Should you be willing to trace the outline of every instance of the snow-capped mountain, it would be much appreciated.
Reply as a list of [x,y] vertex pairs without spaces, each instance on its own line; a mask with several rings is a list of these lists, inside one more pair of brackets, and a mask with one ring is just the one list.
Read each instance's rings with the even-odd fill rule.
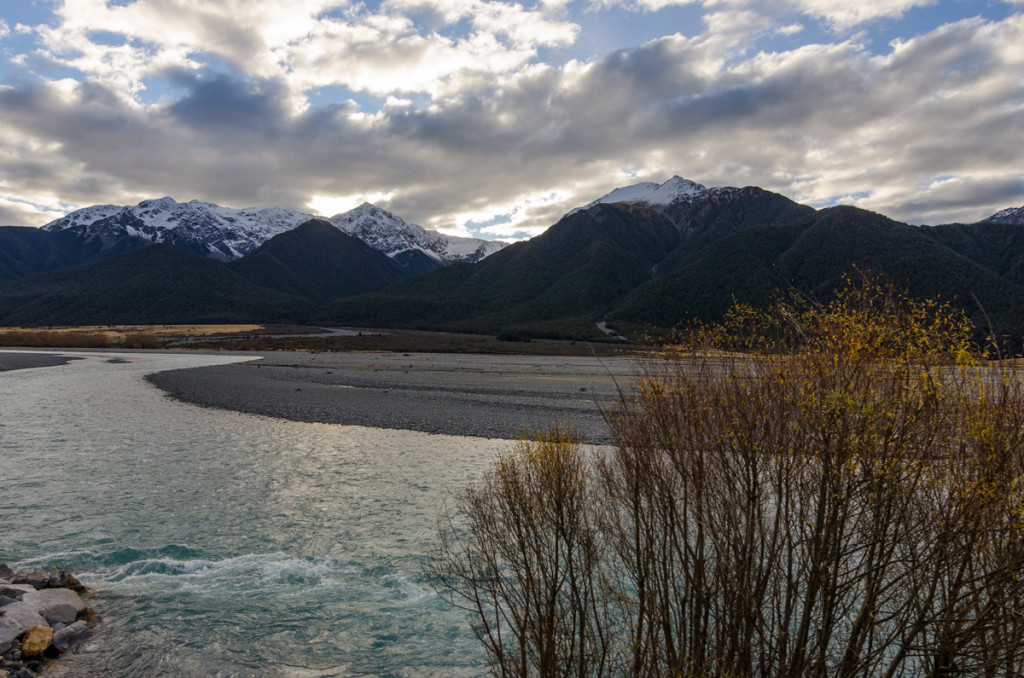
[[154,243],[168,243],[222,261],[228,261],[242,257],[273,236],[292,229],[310,219],[310,215],[283,208],[255,208],[233,209],[195,200],[181,204],[168,196],[158,199],[141,201],[137,206],[100,205],[85,208],[71,213],[44,226],[44,230],[55,231],[71,230],[78,233],[83,240],[98,238],[112,242],[124,236],[136,237]]
[[[168,243],[222,261],[229,261],[243,257],[274,236],[290,230],[315,217],[310,214],[280,207],[234,209],[196,200],[181,204],[168,196],[160,199],[142,201],[135,206],[97,205],[73,212],[44,226],[45,231],[74,231],[85,241],[98,237],[105,245],[126,237],[138,238],[153,243]],[[507,243],[466,238],[454,238],[424,229],[373,205],[365,204],[351,211],[334,216],[327,220],[341,230],[362,240],[376,249],[392,257],[411,250],[418,250],[439,263],[474,262],[504,247]]]
[[674,176],[660,185],[654,182],[643,182],[628,186],[618,188],[584,206],[573,209],[568,214],[572,214],[589,208],[599,204],[622,203],[638,203],[653,206],[667,206],[679,203],[698,201],[721,189],[710,189],[702,185],[678,176]]
[[480,239],[446,236],[410,223],[387,211],[368,203],[363,204],[348,212],[331,217],[328,221],[342,231],[362,240],[377,250],[393,256],[407,250],[418,249],[432,259],[442,264],[456,261],[473,263],[503,248],[507,243]]
[[1024,206],[1020,207],[1003,209],[985,219],[980,223],[998,223],[1024,226]]

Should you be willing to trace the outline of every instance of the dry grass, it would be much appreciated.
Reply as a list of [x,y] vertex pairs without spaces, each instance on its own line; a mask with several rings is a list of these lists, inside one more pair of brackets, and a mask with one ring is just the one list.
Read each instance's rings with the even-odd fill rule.
[[204,337],[220,337],[254,332],[264,329],[261,325],[222,325],[132,325],[37,328],[0,328],[0,346],[82,348],[161,348],[167,342],[183,338]]

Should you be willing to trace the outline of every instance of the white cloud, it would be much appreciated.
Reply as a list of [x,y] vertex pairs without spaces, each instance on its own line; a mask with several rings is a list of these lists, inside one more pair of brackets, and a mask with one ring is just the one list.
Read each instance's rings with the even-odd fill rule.
[[0,225],[29,225],[40,226],[66,215],[70,209],[68,205],[59,201],[53,195],[42,195],[27,197],[16,197],[0,194]]
[[[185,0],[140,0],[125,6],[109,5],[103,0],[69,0],[55,11],[60,20],[56,25],[36,27],[48,57],[129,95],[137,95],[149,80],[172,68],[202,69],[222,60],[249,77],[279,80],[287,84],[291,109],[298,114],[306,109],[306,97],[312,89],[336,85],[381,95],[403,92],[423,92],[442,97],[460,89],[460,83],[474,74],[503,74],[525,65],[541,46],[571,45],[580,29],[573,23],[558,19],[545,9],[529,10],[518,4],[479,0],[449,0],[446,4],[396,1],[383,4],[378,14],[350,7],[341,12],[328,12],[339,3],[329,0],[270,0],[258,3],[240,0],[196,4]],[[440,19],[439,29],[467,19],[472,29],[464,35],[448,36],[410,21],[402,12],[430,8]],[[96,36],[98,25],[108,34],[120,36],[122,44],[112,45]]]
[[817,18],[837,29],[846,29],[870,21],[882,18],[893,18],[900,17],[911,8],[927,6],[935,4],[936,0],[863,0],[856,2],[835,2],[835,0],[790,0],[791,6],[796,10],[809,16]]
[[[795,3],[773,0],[755,6],[736,0],[708,2],[702,33],[659,37],[641,46],[563,65],[540,63],[541,48],[564,45],[578,34],[563,4],[526,6],[454,0],[439,3],[389,2],[371,13],[355,5],[332,10],[327,2],[249,4],[235,0],[198,6],[184,0],[142,0],[121,8],[96,0],[69,0],[56,28],[37,28],[49,56],[88,74],[81,82],[23,79],[0,88],[0,171],[8,196],[60,195],[68,204],[127,203],[165,194],[235,205],[274,204],[335,214],[364,200],[379,201],[408,220],[465,235],[475,231],[515,238],[545,228],[570,209],[622,185],[679,174],[709,185],[760,185],[810,203],[849,200],[897,218],[936,222],[945,214],[981,217],[1024,198],[1019,148],[1024,147],[1024,19],[1018,12],[1001,21],[965,20],[893,44],[878,56],[857,35],[770,53],[757,52],[757,38],[771,33],[804,36],[797,29],[826,10],[803,1],[800,21],[791,13]],[[346,85],[354,102],[309,106],[306,93],[334,85]],[[856,10],[859,17],[891,15],[905,5],[885,2]],[[145,105],[142,86],[157,87],[175,86],[158,105]],[[95,24],[131,39],[119,44],[90,32]],[[428,13],[433,24],[410,20],[412,11]]]
[[500,236],[514,237],[527,231],[532,225],[537,212],[546,213],[551,206],[564,204],[571,194],[563,190],[549,190],[518,196],[505,204],[488,204],[470,211],[461,212],[455,215],[455,228],[437,229],[448,234],[468,236],[473,234],[468,227],[472,224],[486,224],[490,222],[501,222],[479,229],[484,233]]

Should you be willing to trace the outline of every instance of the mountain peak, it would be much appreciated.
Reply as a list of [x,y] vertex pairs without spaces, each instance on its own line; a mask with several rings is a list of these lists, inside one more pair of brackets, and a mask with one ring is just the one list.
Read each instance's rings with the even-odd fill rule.
[[504,247],[508,243],[470,238],[449,237],[409,222],[386,210],[370,203],[365,202],[350,211],[330,217],[329,221],[341,231],[357,237],[373,247],[393,257],[409,250],[418,250],[439,264],[455,261],[475,262]]
[[674,176],[661,184],[653,182],[643,182],[615,189],[609,193],[586,205],[572,210],[570,214],[604,203],[636,203],[654,206],[666,206],[683,201],[689,202],[707,195],[711,189],[692,181],[678,176]]
[[169,210],[178,207],[177,201],[173,198],[169,196],[156,199],[149,199],[141,201],[138,203],[137,207],[144,209],[156,209]]
[[1013,207],[1002,210],[981,221],[981,223],[998,223],[1014,225],[1020,225],[1024,226],[1024,206],[1019,207]]

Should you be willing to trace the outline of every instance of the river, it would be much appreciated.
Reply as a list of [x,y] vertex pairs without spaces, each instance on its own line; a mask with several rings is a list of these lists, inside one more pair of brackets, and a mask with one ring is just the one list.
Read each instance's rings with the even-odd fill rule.
[[63,366],[0,373],[0,556],[17,568],[68,568],[99,592],[88,602],[104,617],[93,638],[76,653],[61,658],[53,675],[174,676],[425,676],[482,675],[487,661],[463,614],[441,603],[422,576],[424,559],[434,542],[436,519],[460,489],[481,476],[489,461],[512,444],[506,441],[288,421],[191,406],[170,399],[142,378],[150,372],[238,361],[231,356],[81,353],[82,359]]

